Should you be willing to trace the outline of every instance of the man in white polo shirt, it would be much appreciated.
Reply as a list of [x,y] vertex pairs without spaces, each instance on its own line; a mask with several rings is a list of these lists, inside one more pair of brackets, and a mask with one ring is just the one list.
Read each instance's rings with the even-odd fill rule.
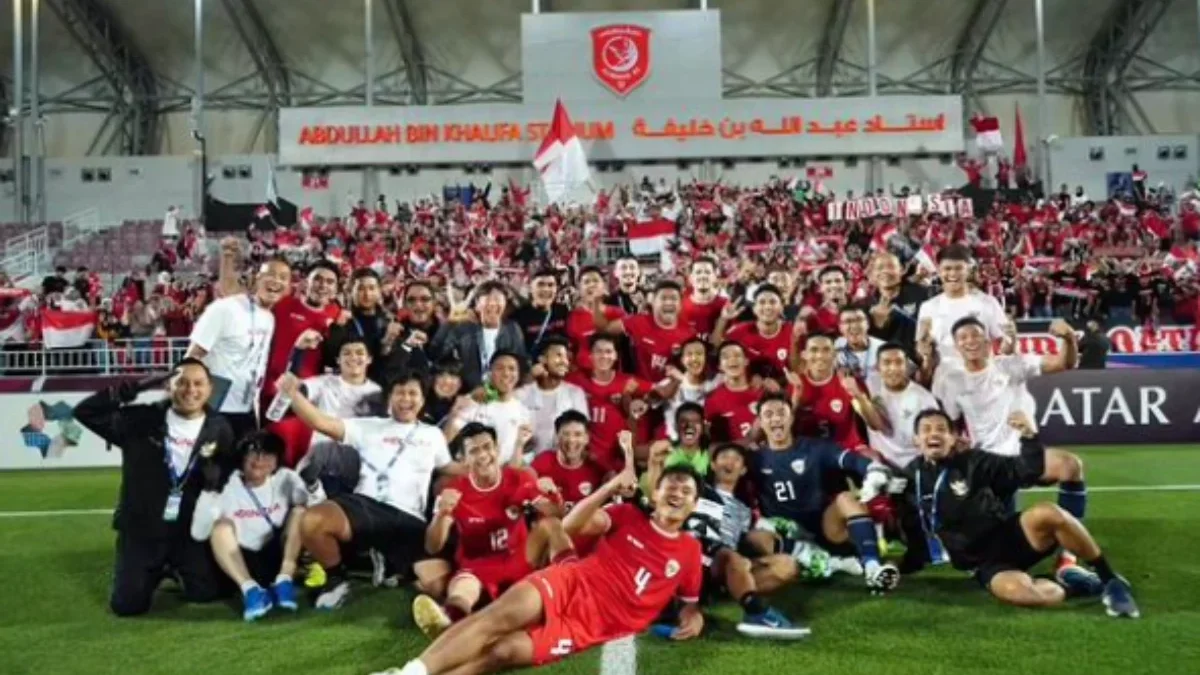
[[434,472],[456,475],[463,473],[462,465],[453,463],[444,437],[440,429],[417,421],[425,401],[421,379],[415,374],[403,375],[393,382],[388,392],[389,418],[364,417],[341,419],[323,413],[304,396],[299,380],[289,373],[281,377],[277,388],[292,398],[292,411],[315,431],[356,450],[361,458],[360,478],[354,494],[337,495],[307,511],[300,525],[304,546],[326,572],[326,580],[315,603],[318,608],[333,609],[343,604],[350,593],[342,557],[343,544],[358,550],[376,549],[387,556],[391,569],[410,577],[415,563],[426,557],[424,546],[428,497]]
[[[207,307],[197,321],[190,336],[190,343],[186,356],[203,361],[212,374],[214,394],[211,404],[229,420],[237,439],[258,429],[256,407],[266,370],[275,324],[272,308],[288,291],[291,279],[290,265],[282,259],[273,259],[262,264],[257,273],[253,292],[236,294],[216,300]],[[311,336],[302,335],[306,349],[316,345]]]

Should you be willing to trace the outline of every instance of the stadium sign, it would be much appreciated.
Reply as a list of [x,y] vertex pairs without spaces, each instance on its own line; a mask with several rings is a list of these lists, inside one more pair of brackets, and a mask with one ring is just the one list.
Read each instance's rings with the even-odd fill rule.
[[1173,443],[1195,443],[1200,422],[1200,399],[1194,393],[1200,389],[1200,370],[1169,370],[1116,369],[1111,370],[1074,371],[1035,378],[1029,381],[1029,388],[1037,403],[1037,418],[1042,439],[1050,445]]
[[[964,147],[960,97],[955,96],[890,96],[885,98],[684,100],[662,102],[608,101],[579,103],[563,98],[575,119],[576,132],[584,142],[589,161],[745,157],[886,155],[959,152]],[[291,166],[370,165],[485,163],[529,163],[548,130],[553,106],[526,104],[482,104],[474,105],[285,108],[279,118],[280,163]]]
[[[1196,343],[1196,327],[1172,325],[1149,330],[1142,327],[1116,326],[1106,332],[1112,346],[1111,354],[1181,353],[1193,351],[1193,347]],[[1049,333],[1035,332],[1021,332],[1017,339],[1017,351],[1022,354],[1041,355],[1056,355],[1061,347],[1060,342]]]

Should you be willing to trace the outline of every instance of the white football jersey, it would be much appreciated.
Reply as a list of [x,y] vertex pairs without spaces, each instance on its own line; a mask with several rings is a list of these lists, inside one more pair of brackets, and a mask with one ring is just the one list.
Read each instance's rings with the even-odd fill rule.
[[933,393],[943,404],[947,413],[954,419],[964,418],[973,443],[985,451],[1004,456],[1018,456],[1020,451],[1020,434],[1008,424],[1009,415],[1018,411],[1026,413],[1032,421],[1036,421],[1036,404],[1026,385],[1028,380],[1041,374],[1041,356],[994,356],[983,370],[973,373],[961,368],[948,370],[946,376],[935,382]]
[[902,468],[918,456],[914,441],[914,424],[917,417],[923,410],[939,408],[936,398],[925,388],[914,382],[910,382],[906,388],[899,392],[891,391],[877,380],[868,386],[872,398],[883,410],[891,426],[891,434],[886,434],[868,428],[868,439],[870,447],[878,452],[895,467]]
[[951,298],[942,293],[921,304],[918,317],[918,328],[927,319],[931,325],[931,335],[935,342],[941,364],[952,362],[956,364],[961,363],[961,358],[956,347],[952,333],[952,328],[956,322],[967,317],[974,317],[982,323],[990,339],[994,340],[1003,337],[1007,318],[998,300],[992,296],[972,288],[962,298]]

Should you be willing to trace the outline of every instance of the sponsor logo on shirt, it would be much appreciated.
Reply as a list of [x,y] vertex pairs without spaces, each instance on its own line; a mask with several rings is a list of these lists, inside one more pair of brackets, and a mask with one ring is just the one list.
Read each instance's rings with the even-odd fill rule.
[[631,535],[626,535],[627,540],[633,545],[638,548],[644,550],[646,549],[645,545],[637,539]]
[[[260,518],[261,516],[260,512],[254,508],[249,509],[239,509],[233,512],[233,517],[237,519],[247,519]],[[268,507],[264,507],[269,515],[283,510],[283,506],[277,502]]]

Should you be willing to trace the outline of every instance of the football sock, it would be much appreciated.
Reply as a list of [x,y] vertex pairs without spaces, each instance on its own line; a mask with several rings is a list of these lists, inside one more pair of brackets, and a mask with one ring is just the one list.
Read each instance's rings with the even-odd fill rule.
[[865,567],[871,567],[873,563],[878,566],[879,560],[878,542],[873,520],[868,516],[862,515],[849,518],[846,524],[849,535]]
[[453,622],[458,622],[467,616],[467,612],[460,607],[457,603],[451,602],[447,602],[444,606],[444,610],[448,618]]
[[1101,554],[1095,559],[1088,562],[1102,582],[1106,583],[1115,578],[1115,574],[1103,554]]
[[248,580],[238,585],[243,596],[247,594],[250,590],[260,587],[254,580]]
[[1083,520],[1086,508],[1087,496],[1085,482],[1081,481],[1067,481],[1059,483],[1059,488],[1057,501],[1058,505],[1079,520]]
[[766,612],[767,608],[760,598],[755,593],[751,592],[743,596],[739,602],[745,613],[749,615],[760,615]]

